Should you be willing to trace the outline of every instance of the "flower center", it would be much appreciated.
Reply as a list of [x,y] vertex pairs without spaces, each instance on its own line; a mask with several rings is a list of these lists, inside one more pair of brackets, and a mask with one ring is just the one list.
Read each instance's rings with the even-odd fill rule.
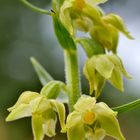
[[83,117],[84,122],[87,124],[93,124],[93,123],[96,119],[96,114],[93,112],[89,111],[85,113]]

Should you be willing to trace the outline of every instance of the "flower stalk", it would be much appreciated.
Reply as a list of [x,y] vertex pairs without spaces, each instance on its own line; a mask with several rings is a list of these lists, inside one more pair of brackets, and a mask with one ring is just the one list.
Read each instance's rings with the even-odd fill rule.
[[111,109],[118,112],[118,114],[124,113],[128,111],[136,108],[140,106],[140,99],[138,99],[134,101],[123,105],[116,107],[114,107]]
[[72,52],[65,50],[64,51],[65,66],[66,80],[67,86],[69,94],[68,93],[69,99],[69,110],[70,112],[73,111],[73,106],[77,101],[80,96],[81,92],[80,76],[79,71],[77,54],[77,50],[72,51]]
[[26,0],[19,0],[23,3],[33,11],[38,13],[47,15],[51,15],[51,12],[45,9],[43,9],[31,4],[31,3]]

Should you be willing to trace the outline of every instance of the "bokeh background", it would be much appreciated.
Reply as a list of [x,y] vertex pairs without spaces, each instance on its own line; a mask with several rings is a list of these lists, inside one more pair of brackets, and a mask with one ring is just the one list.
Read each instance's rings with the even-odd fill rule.
[[[39,92],[41,88],[41,85],[34,71],[30,62],[30,57],[33,56],[40,61],[40,62],[55,79],[64,81],[64,69],[63,52],[58,43],[54,35],[51,18],[47,16],[38,14],[31,11],[20,3],[19,0],[0,0],[0,140],[33,140],[31,131],[30,118],[18,120],[18,121],[7,123],[5,122],[5,118],[8,113],[6,110],[9,107],[13,105],[18,98],[21,93],[26,90],[38,91]],[[115,106],[132,101],[140,97],[140,45],[139,47],[140,41],[139,42],[140,34],[140,0],[109,0],[105,5],[101,5],[106,12],[114,12],[118,14],[123,17],[130,31],[135,38],[135,40],[131,41],[127,39],[122,35],[120,35],[119,49],[118,52],[119,56],[123,59],[124,64],[127,70],[133,77],[133,79],[128,81],[129,80],[124,79],[125,83],[125,91],[123,94],[119,92],[108,84],[107,83],[102,95],[100,99],[107,103],[111,106]],[[140,108],[136,109],[120,115],[119,118],[122,130],[127,140],[140,140]],[[50,0],[32,0],[33,3],[43,8],[50,8]],[[79,61],[82,74],[82,67],[86,58],[86,57],[82,49],[79,48]],[[88,86],[87,82],[83,76],[82,77],[83,92],[86,93],[88,92]],[[65,135],[60,134],[51,139],[61,140],[66,139]],[[111,138],[106,138],[108,140]]]

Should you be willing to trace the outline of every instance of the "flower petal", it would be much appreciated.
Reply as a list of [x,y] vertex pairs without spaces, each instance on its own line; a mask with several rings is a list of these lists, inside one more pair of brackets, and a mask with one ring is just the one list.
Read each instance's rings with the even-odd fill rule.
[[103,17],[103,22],[104,20],[107,24],[108,23],[112,25],[117,29],[126,35],[129,39],[133,39],[133,38],[130,34],[124,23],[123,19],[119,16],[115,14],[111,13],[112,14],[109,14]]
[[43,95],[35,99],[30,102],[30,106],[32,110],[32,113],[36,113],[40,114],[44,112],[48,109],[52,107],[51,106],[49,100],[47,100]]
[[80,121],[78,124],[77,122],[75,126],[74,124],[74,126],[67,129],[67,134],[68,140],[85,140],[85,136],[84,123],[83,125]]
[[86,139],[89,140],[103,140],[106,134],[105,135],[105,130],[104,130],[100,128],[95,129],[94,133],[93,131],[90,127],[89,129],[86,133]]
[[27,104],[20,104],[22,105],[18,105],[15,109],[13,109],[6,119],[6,121],[11,121],[16,120],[22,118],[31,116],[31,109],[29,105]]
[[61,132],[65,132],[66,131],[65,120],[65,109],[64,104],[61,103],[55,100],[50,100],[50,102],[52,106],[58,114],[59,119],[62,131],[61,129]]
[[52,137],[56,135],[55,131],[56,125],[56,121],[54,119],[50,119],[46,121],[43,125],[43,129],[44,135],[45,133],[48,137]]
[[106,55],[96,55],[98,56],[93,56],[90,60],[89,58],[90,63],[88,63],[92,65],[90,66],[94,66],[95,64],[95,69],[106,79],[110,78],[111,77],[114,66],[114,64],[108,59]]
[[110,55],[106,56],[110,59],[110,62],[111,60],[113,64],[120,69],[120,70],[124,75],[126,78],[130,79],[131,77],[126,71],[124,67],[123,63],[120,58],[121,57],[119,57],[116,55]]
[[87,5],[82,9],[82,11],[86,16],[90,18],[96,23],[97,21],[97,23],[101,23],[101,14],[99,9],[97,8],[99,7]]
[[74,106],[74,109],[79,112],[84,112],[89,110],[89,111],[93,109],[95,105],[96,101],[97,100],[93,97],[83,95],[83,97],[82,95]]
[[100,95],[102,91],[105,84],[105,78],[98,73],[96,73],[95,78],[96,88],[95,92],[95,96],[97,99]]
[[115,116],[116,116],[116,113],[112,110],[104,103],[100,102],[102,103],[98,103],[95,105],[95,109],[97,116],[97,120],[99,121],[101,128],[105,130],[107,135],[108,135],[120,140],[125,140],[125,139],[122,133],[121,132],[120,127],[118,121]]
[[18,100],[14,106],[9,108],[8,111],[11,111],[17,107],[22,104],[29,104],[30,101],[38,97],[39,96],[40,96],[38,93],[29,91],[24,91],[26,92],[23,92],[20,96]]
[[68,128],[68,129],[75,126],[76,125],[78,124],[76,123],[82,123],[82,118],[81,113],[77,112],[78,111],[74,111],[68,115],[67,119],[66,128]]
[[57,121],[57,116],[53,109],[48,109],[45,113],[44,112],[42,116],[43,118],[43,130],[44,134],[45,134],[50,137],[55,136],[56,132],[55,134],[55,130]]
[[90,59],[88,59],[85,64],[83,70],[83,72],[89,82],[90,89],[90,93],[91,95],[93,91],[96,90],[96,83],[95,80],[96,82],[95,78],[96,80],[95,75],[95,66],[90,65],[89,60]]
[[43,121],[42,116],[35,114],[32,116],[32,126],[34,138],[34,140],[43,140],[44,136],[43,131],[43,123],[42,125]]
[[71,23],[72,23],[70,15],[69,9],[72,8],[73,5],[71,1],[65,0],[62,6],[61,5],[60,13],[60,17],[61,21],[67,29],[71,35],[74,33],[73,28]]
[[123,92],[124,90],[123,85],[123,81],[121,72],[117,67],[113,69],[113,72],[111,78],[109,78],[110,83],[118,89]]

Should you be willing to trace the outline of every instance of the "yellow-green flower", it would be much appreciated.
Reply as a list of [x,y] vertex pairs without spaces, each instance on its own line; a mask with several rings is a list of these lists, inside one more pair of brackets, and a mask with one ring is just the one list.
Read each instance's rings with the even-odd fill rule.
[[89,82],[90,86],[90,94],[92,94],[94,90],[95,91],[95,95],[97,98],[100,94],[104,85],[105,81],[105,80],[109,81],[112,85],[118,89],[123,92],[124,91],[123,84],[123,80],[122,75],[123,75],[127,78],[131,78],[131,77],[126,71],[124,67],[120,58],[116,55],[107,55],[103,54],[101,55],[96,55],[92,57],[87,60],[84,66],[84,73]]
[[124,136],[122,135],[118,121],[116,118],[117,113],[110,109],[104,102],[96,103],[96,99],[94,97],[86,96],[82,96],[77,102],[74,106],[74,111],[68,115],[66,126],[67,130],[68,140],[86,140],[84,139],[91,140],[102,140],[105,136],[106,135],[116,138],[118,140],[125,140]]
[[112,14],[108,14],[101,17],[102,24],[97,24],[91,28],[90,33],[91,37],[92,37],[100,42],[105,49],[106,47],[108,51],[112,51],[113,53],[117,53],[117,49],[119,36],[119,32],[122,32],[127,38],[132,39],[134,38],[130,35],[130,33],[126,27],[126,25],[124,23],[123,19],[119,16],[115,14],[111,13]]
[[133,39],[125,25],[124,22],[121,17],[117,15],[112,13],[110,14],[104,14],[104,12],[100,9],[98,5],[102,3],[104,3],[108,0],[65,0],[60,10],[60,18],[62,22],[67,29],[71,35],[74,35],[77,30],[89,33],[92,38],[97,41],[105,48],[109,51],[112,51],[113,53],[117,53],[117,49],[119,36],[119,32],[121,32],[127,37],[130,39]]
[[41,95],[35,92],[25,91],[27,92],[22,93],[17,102],[14,106],[8,109],[8,110],[10,113],[6,119],[6,121],[11,121],[26,117],[32,117],[32,127],[34,136],[34,140],[43,140],[45,134],[46,135],[50,137],[51,137],[55,135],[55,130],[57,119],[57,113],[59,118],[61,127],[63,133],[65,130],[65,109],[64,105],[56,100],[51,99],[47,99],[44,95]]
[[87,32],[90,30],[94,23],[93,24],[93,20],[95,23],[100,23],[101,21],[102,12],[100,8],[97,6],[98,4],[106,2],[108,0],[65,0],[62,6],[61,5],[60,14],[60,18],[62,22],[70,33],[72,36],[74,33],[74,31],[78,29],[79,30]]

